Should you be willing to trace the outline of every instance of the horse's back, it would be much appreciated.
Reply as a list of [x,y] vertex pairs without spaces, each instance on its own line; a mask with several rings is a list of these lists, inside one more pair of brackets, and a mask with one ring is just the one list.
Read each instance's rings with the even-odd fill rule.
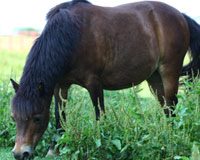
[[[77,13],[79,13],[84,21],[82,32],[81,51],[79,54],[79,58],[75,64],[79,71],[85,72],[93,74],[99,78],[106,89],[118,89],[128,87],[133,84],[137,84],[151,76],[151,75],[158,67],[162,61],[169,61],[173,57],[178,57],[175,54],[183,54],[178,56],[181,62],[187,49],[186,46],[188,42],[187,35],[188,37],[187,25],[181,13],[175,9],[163,3],[147,1],[148,2],[140,2],[117,6],[118,7],[102,7],[91,5],[86,5],[77,9]],[[174,53],[170,50],[175,49]],[[84,79],[84,76],[79,79]]]

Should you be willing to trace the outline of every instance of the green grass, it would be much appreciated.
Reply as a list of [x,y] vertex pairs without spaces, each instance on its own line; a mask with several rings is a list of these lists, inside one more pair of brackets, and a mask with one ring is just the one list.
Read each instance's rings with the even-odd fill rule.
[[[157,160],[164,159],[166,160],[177,159],[190,160],[188,159],[199,160],[200,158],[199,150],[200,144],[200,136],[199,132],[200,128],[200,81],[196,79],[194,83],[190,83],[185,80],[185,85],[181,88],[178,96],[179,100],[176,111],[178,117],[174,118],[166,118],[159,104],[156,100],[150,93],[146,83],[144,83],[138,87],[117,91],[105,91],[106,118],[103,117],[98,123],[95,120],[94,110],[88,92],[84,89],[74,85],[69,92],[69,98],[66,110],[67,116],[67,122],[62,124],[66,132],[61,136],[56,133],[54,125],[53,112],[53,105],[51,106],[52,114],[48,128],[38,146],[36,150],[36,159],[42,159],[46,160],[50,158],[44,158],[51,140],[54,139],[58,141],[57,147],[60,151],[60,155],[54,159],[71,159],[108,160],[116,159],[123,160],[133,159],[138,160],[142,159],[146,160],[151,159]],[[13,90],[8,79],[11,77],[18,80],[22,72],[26,55],[22,53],[16,53],[2,52],[0,55],[0,70],[1,75],[0,80],[0,114],[2,118],[0,118],[0,159],[7,159],[12,160],[11,149],[14,145],[15,133],[15,126],[10,117],[10,100],[13,95]]]
[[0,159],[3,160],[14,160],[14,159],[11,153],[11,148],[7,148],[3,149],[5,148],[0,148]]
[[177,107],[177,117],[167,119],[163,113],[162,109],[155,99],[142,98],[137,96],[137,90],[129,89],[116,92],[106,92],[105,100],[106,106],[106,111],[107,119],[102,118],[99,123],[95,122],[93,109],[90,100],[86,91],[79,88],[72,89],[69,95],[68,107],[66,110],[68,116],[67,123],[64,123],[65,133],[59,140],[59,146],[61,153],[70,159],[72,157],[79,159],[81,158],[86,159],[143,159],[178,159],[178,157],[187,158],[191,157],[191,149],[194,144],[199,146],[199,140],[200,136],[198,131],[200,128],[199,101],[200,83],[199,81],[195,83],[195,90],[191,83],[190,85],[192,92],[185,87],[179,97],[180,102]]
[[0,54],[0,159],[5,160],[12,160],[11,148],[14,144],[15,134],[15,126],[10,117],[10,101],[13,94],[13,91],[10,84],[10,78],[19,79],[19,77],[22,71],[23,66],[25,61],[26,55],[25,53],[18,53],[6,51],[1,51]]
[[15,77],[13,78],[19,77],[20,73],[21,74],[23,66],[24,66],[26,55],[25,53],[11,53],[8,51],[1,51],[0,54],[0,69],[1,75],[0,79],[6,79],[12,75],[13,76]]

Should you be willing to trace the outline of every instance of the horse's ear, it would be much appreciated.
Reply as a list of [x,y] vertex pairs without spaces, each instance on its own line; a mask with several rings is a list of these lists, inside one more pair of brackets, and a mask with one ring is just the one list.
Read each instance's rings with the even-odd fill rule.
[[41,96],[43,96],[45,92],[44,85],[42,82],[40,82],[37,89],[38,89],[40,97]]
[[15,93],[16,93],[19,87],[19,84],[12,79],[10,79],[10,80],[15,91]]

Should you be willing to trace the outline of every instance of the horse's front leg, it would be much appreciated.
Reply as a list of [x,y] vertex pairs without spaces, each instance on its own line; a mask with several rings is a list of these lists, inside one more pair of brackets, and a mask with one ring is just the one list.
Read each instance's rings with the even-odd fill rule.
[[[66,120],[66,116],[64,111],[66,104],[67,97],[68,93],[69,86],[61,86],[57,85],[54,91],[55,107],[55,115],[56,125],[56,129],[58,134],[62,134],[63,131],[60,120],[61,120],[61,117],[64,121]],[[59,152],[54,150],[56,143],[57,143],[55,138],[53,138],[51,145],[50,144],[49,150],[47,154],[47,156],[53,156]],[[62,109],[60,112],[61,107]],[[61,115],[62,117],[59,116]]]
[[103,89],[101,83],[95,79],[91,81],[87,87],[87,89],[90,95],[90,97],[92,101],[93,105],[95,109],[96,120],[99,120],[101,112],[102,113],[104,114],[105,113],[104,98]]
[[[60,115],[63,117],[61,118],[65,121],[66,120],[66,116],[64,111],[66,104],[68,93],[68,91],[69,87],[67,86],[68,87],[64,86],[66,87],[59,87],[55,88],[54,94],[55,102],[55,113],[56,125],[56,129],[59,133],[62,128],[60,120],[61,119]],[[63,110],[60,111],[60,109],[61,109]],[[61,114],[60,113],[61,111]]]

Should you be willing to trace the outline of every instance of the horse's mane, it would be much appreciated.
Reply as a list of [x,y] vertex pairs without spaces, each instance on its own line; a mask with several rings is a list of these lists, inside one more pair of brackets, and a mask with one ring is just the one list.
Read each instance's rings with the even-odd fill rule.
[[[29,53],[20,82],[20,86],[12,102],[14,104],[12,109],[14,114],[18,115],[20,118],[25,119],[31,116],[32,114],[40,112],[44,109],[43,100],[44,102],[45,97],[49,97],[52,96],[55,85],[59,79],[63,75],[70,69],[70,62],[76,46],[77,46],[81,36],[79,31],[81,24],[81,22],[77,16],[71,14],[69,9],[62,8],[58,9],[60,7],[55,7],[55,9],[50,11],[49,14],[47,23],[42,33],[37,40],[36,40]],[[42,85],[44,89],[44,93],[41,95],[39,91],[40,86]],[[75,4],[83,1],[79,0],[75,0],[71,2]]]
[[53,16],[58,12],[59,12],[60,9],[69,9],[78,3],[82,2],[83,3],[91,4],[89,1],[85,0],[72,0],[74,1],[66,2],[62,3],[54,7],[48,12],[47,16],[47,20],[51,18]]

